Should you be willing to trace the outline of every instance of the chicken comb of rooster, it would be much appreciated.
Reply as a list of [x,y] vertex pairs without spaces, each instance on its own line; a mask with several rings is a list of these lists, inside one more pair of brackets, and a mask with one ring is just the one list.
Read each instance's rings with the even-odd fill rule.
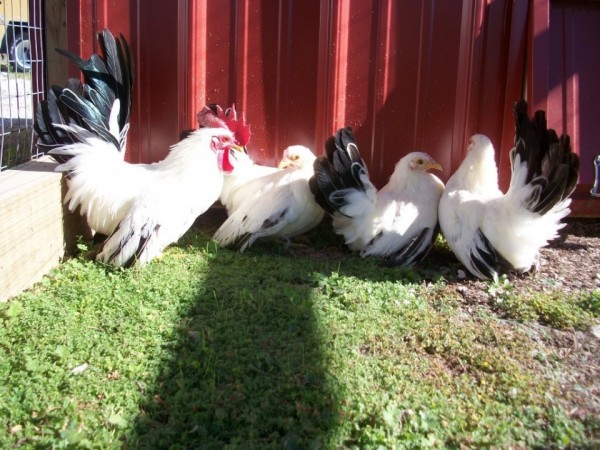
[[197,115],[198,123],[199,127],[206,127],[227,128],[234,134],[237,144],[242,146],[246,146],[250,138],[250,127],[246,124],[243,112],[239,120],[236,112],[234,103],[230,108],[224,110],[218,105],[212,104],[203,108]]

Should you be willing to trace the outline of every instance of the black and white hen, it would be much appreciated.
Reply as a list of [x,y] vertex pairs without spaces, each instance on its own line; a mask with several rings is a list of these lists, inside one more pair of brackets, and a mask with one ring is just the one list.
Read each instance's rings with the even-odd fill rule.
[[512,174],[509,188],[505,194],[498,187],[498,176],[493,145],[485,135],[474,135],[470,140],[465,159],[447,183],[439,205],[439,219],[442,232],[456,256],[473,275],[481,279],[496,279],[499,275],[514,272],[523,273],[538,265],[539,250],[557,236],[559,230],[565,225],[560,221],[569,214],[570,195],[576,187],[579,170],[579,158],[571,149],[569,136],[564,134],[559,138],[554,130],[547,128],[545,111],[538,111],[530,119],[527,104],[523,99],[513,105],[516,127],[514,148],[510,152]]
[[412,152],[400,159],[388,183],[379,191],[370,181],[367,168],[360,154],[351,128],[347,127],[339,130],[327,140],[325,146],[326,154],[314,162],[314,174],[309,183],[318,204],[333,217],[332,224],[335,232],[343,236],[349,248],[360,252],[361,257],[374,256],[384,258],[388,265],[411,265],[421,260],[427,255],[438,232],[437,206],[444,186],[441,180],[426,170],[442,167],[424,152]]

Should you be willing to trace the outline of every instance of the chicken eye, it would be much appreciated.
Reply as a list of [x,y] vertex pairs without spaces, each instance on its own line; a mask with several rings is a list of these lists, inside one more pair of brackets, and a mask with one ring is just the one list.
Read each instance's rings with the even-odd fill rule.
[[416,160],[417,165],[422,165],[424,164],[424,160],[420,158]]
[[293,155],[289,158],[294,161],[295,161],[299,159],[299,156],[297,155]]

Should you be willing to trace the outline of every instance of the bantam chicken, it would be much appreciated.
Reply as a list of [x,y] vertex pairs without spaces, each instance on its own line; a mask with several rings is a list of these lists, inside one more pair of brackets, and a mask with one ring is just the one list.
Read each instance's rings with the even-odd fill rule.
[[[230,161],[232,169],[225,174],[223,188],[219,200],[226,208],[229,215],[241,204],[243,203],[246,197],[252,195],[252,191],[248,191],[243,187],[251,181],[257,178],[277,171],[277,168],[256,164],[248,154],[247,151],[242,152],[230,151]],[[243,116],[239,119],[234,105],[224,111],[219,105],[211,104],[210,107],[214,114],[224,122],[239,124],[240,128],[238,134],[243,134],[244,150],[250,137],[250,131]],[[201,120],[201,116],[198,114],[199,126],[202,127]]]
[[367,168],[360,154],[350,127],[340,129],[325,142],[326,154],[314,162],[314,175],[310,181],[310,187],[318,204],[332,216],[332,225],[335,233],[342,235],[350,250],[359,251],[361,256],[374,256],[382,258],[387,265],[411,265],[421,260],[427,255],[438,232],[437,206],[444,187],[441,180],[426,170],[442,167],[424,152],[412,152],[400,159],[387,184],[379,192],[369,179]]
[[[229,216],[250,198],[254,197],[258,191],[262,191],[265,187],[263,176],[268,175],[283,169],[292,168],[299,168],[303,166],[308,162],[314,160],[314,154],[306,151],[306,147],[299,145],[289,147],[285,150],[277,167],[266,166],[255,164],[247,153],[235,152],[231,152],[230,161],[233,169],[224,175],[224,184],[220,199],[221,203],[225,206]],[[310,157],[310,161],[306,160]]]
[[281,238],[287,241],[292,237],[305,233],[320,223],[324,215],[323,210],[316,204],[308,186],[308,180],[312,174],[312,164],[316,157],[313,152],[303,146],[291,146],[285,150],[280,165],[282,169],[256,178],[244,185],[244,193],[253,193],[247,195],[242,203],[237,206],[213,236],[214,240],[224,247],[231,247],[243,252],[259,238]]
[[109,31],[105,29],[99,38],[102,55],[92,55],[88,62],[62,51],[82,69],[85,85],[71,79],[64,88],[53,87],[47,99],[40,103],[36,116],[36,128],[39,138],[39,146],[61,162],[56,169],[67,173],[68,189],[65,199],[72,211],[79,207],[93,231],[109,235],[97,256],[98,260],[118,266],[142,265],[159,255],[166,246],[176,241],[186,232],[198,215],[206,211],[219,197],[223,182],[223,173],[231,169],[229,158],[231,150],[241,151],[246,142],[237,142],[238,135],[244,138],[244,127],[234,120],[221,120],[206,106],[200,114],[201,128],[173,146],[165,159],[154,164],[130,164],[123,160],[128,124],[120,119],[129,117],[132,79],[131,59],[126,41],[122,38],[117,42]]
[[505,195],[498,188],[498,176],[493,145],[485,135],[475,135],[470,139],[466,157],[458,169],[448,181],[439,205],[439,219],[442,232],[456,256],[475,277],[482,279],[496,279],[500,275],[512,272],[523,273],[538,265],[540,249],[557,236],[559,231],[564,225],[559,221],[569,214],[570,195],[576,187],[579,169],[579,157],[572,152],[569,135],[562,135],[559,139],[555,131],[547,128],[545,113],[538,110],[531,120],[528,115],[527,103],[522,99],[513,106],[516,125],[515,146],[510,153],[512,172],[510,185]]

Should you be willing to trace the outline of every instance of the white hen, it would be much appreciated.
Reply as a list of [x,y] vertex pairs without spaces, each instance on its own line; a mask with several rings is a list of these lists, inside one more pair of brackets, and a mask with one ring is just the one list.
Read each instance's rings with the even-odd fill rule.
[[229,216],[244,203],[248,197],[252,197],[254,193],[251,186],[246,186],[257,178],[277,172],[279,169],[275,167],[266,166],[255,164],[248,154],[244,152],[233,152],[230,159],[232,166],[232,170],[225,175],[223,187],[220,197],[220,201],[226,209]]
[[316,157],[308,148],[301,146],[292,146],[285,149],[280,167],[288,167],[254,179],[248,183],[243,188],[247,195],[243,203],[239,205],[217,231],[212,238],[225,247],[234,247],[242,253],[260,238],[275,237],[286,239],[305,233],[320,223],[324,214],[322,210],[315,202],[308,186],[308,180],[312,174],[312,164]]
[[314,176],[309,183],[318,203],[333,217],[332,224],[335,232],[343,236],[349,248],[360,252],[361,256],[376,256],[384,258],[387,264],[394,265],[400,264],[411,265],[421,260],[427,255],[438,232],[437,206],[444,187],[441,180],[426,170],[442,167],[424,152],[411,152],[398,161],[388,183],[379,192],[369,179],[366,165],[361,157],[351,129],[347,127],[338,130],[336,134],[328,139],[325,145],[326,153],[314,163]]
[[461,165],[448,181],[439,206],[439,219],[442,232],[456,256],[473,275],[481,279],[494,278],[509,272],[526,272],[538,263],[539,250],[557,236],[557,232],[565,225],[559,221],[569,214],[570,195],[576,186],[579,166],[579,157],[571,151],[569,136],[564,135],[559,139],[553,129],[547,129],[544,111],[537,111],[532,121],[528,116],[527,103],[521,99],[514,107],[516,126],[515,146],[511,151],[512,175],[508,191],[504,195],[499,189],[494,149],[489,139],[483,135],[474,135],[469,142],[468,152]]
[[[230,161],[233,169],[225,174],[223,188],[220,198],[221,203],[225,206],[229,216],[249,199],[255,196],[257,191],[261,191],[265,185],[264,181],[260,180],[263,176],[272,174],[282,169],[300,167],[313,160],[315,156],[310,152],[306,152],[306,147],[299,145],[287,147],[277,167],[266,166],[255,164],[248,154],[243,152],[231,151]],[[310,158],[309,162],[305,159]]]

